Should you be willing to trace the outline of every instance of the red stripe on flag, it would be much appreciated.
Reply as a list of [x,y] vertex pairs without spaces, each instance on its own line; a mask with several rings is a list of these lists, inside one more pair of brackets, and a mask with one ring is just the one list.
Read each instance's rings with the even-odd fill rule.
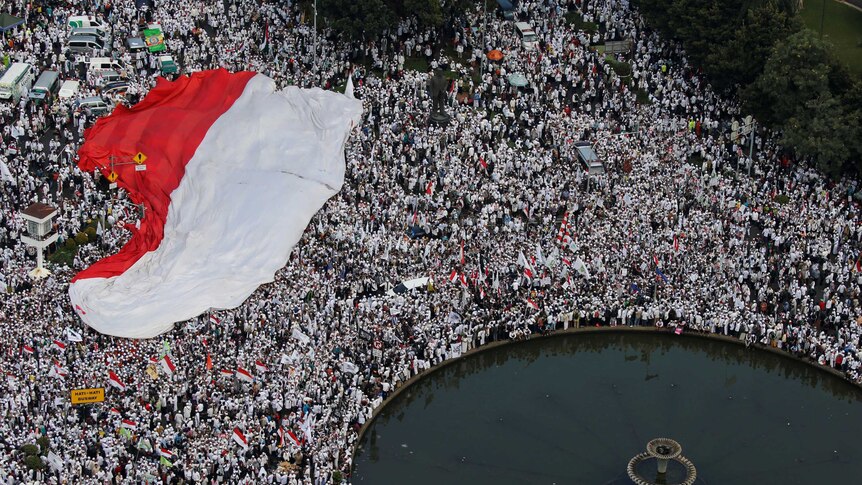
[[[142,101],[130,109],[118,104],[111,115],[100,119],[85,132],[86,141],[79,150],[79,168],[87,173],[99,169],[105,177],[111,173],[110,157],[124,165],[115,165],[113,170],[119,175],[117,185],[128,191],[131,199],[145,203],[146,211],[139,230],[126,225],[132,232],[132,238],[118,253],[103,259],[77,274],[72,281],[85,278],[109,278],[123,273],[145,254],[158,248],[163,238],[171,194],[177,187],[185,172],[186,165],[215,121],[228,110],[243,92],[248,82],[255,74],[251,72],[230,73],[223,69],[194,73],[189,77],[183,76],[172,82],[160,78],[157,84]],[[144,153],[152,163],[148,163],[146,172],[136,172],[137,164],[129,163],[138,152]],[[143,111],[147,112],[148,116],[135,116]]]

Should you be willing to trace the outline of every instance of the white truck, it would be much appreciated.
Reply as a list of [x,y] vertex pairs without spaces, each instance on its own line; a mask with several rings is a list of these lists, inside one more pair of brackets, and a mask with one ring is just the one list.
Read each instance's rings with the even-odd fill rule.
[[33,69],[31,65],[27,63],[13,63],[7,70],[0,79],[0,100],[10,100],[17,103],[23,95],[27,93],[32,86],[34,80]]

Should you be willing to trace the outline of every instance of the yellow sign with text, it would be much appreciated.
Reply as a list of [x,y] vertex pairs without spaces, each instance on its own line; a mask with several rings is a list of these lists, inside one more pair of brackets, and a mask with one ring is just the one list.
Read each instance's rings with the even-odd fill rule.
[[75,389],[71,390],[71,405],[96,403],[105,401],[105,388],[86,388],[84,389]]

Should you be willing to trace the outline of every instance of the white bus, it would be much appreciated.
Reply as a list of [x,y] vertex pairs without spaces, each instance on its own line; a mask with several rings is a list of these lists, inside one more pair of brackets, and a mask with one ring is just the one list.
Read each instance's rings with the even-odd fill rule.
[[32,65],[25,63],[13,63],[0,79],[0,99],[5,100],[10,100],[17,103],[24,94],[32,87],[33,81]]

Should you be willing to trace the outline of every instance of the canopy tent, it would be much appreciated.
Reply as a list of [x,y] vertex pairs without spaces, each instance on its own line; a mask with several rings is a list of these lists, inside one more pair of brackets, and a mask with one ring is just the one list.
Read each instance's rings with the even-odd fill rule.
[[5,33],[11,30],[20,25],[24,24],[24,19],[10,15],[11,14],[2,13],[0,16],[0,32]]
[[508,76],[508,81],[511,86],[518,87],[525,87],[528,83],[528,81],[524,74],[519,73],[515,73]]

